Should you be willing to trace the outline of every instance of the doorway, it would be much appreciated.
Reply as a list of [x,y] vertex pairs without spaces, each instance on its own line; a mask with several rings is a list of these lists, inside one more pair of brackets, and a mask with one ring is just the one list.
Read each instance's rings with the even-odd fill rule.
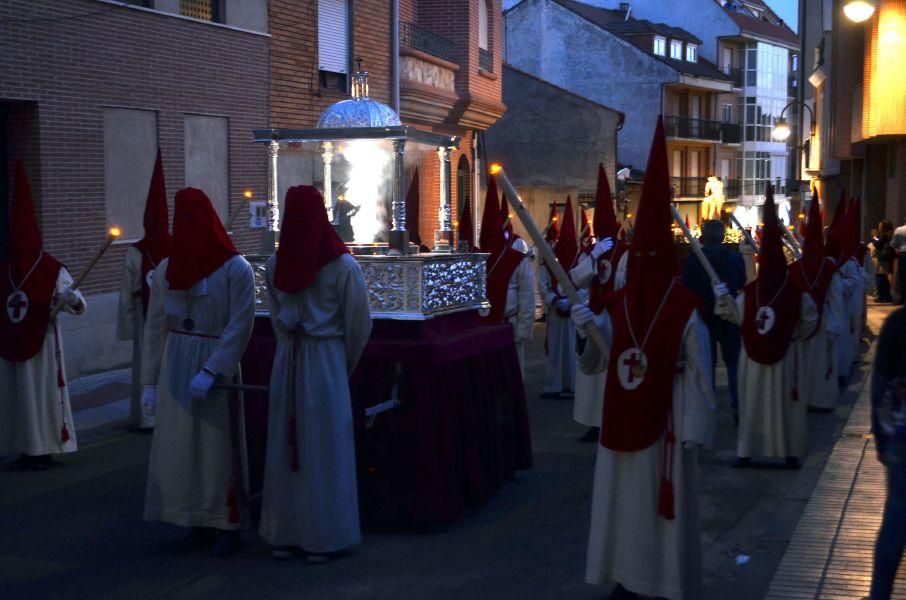
[[458,160],[456,172],[455,187],[457,195],[456,202],[456,216],[457,220],[461,218],[465,211],[466,206],[470,201],[469,193],[471,188],[470,171],[468,162],[464,154]]

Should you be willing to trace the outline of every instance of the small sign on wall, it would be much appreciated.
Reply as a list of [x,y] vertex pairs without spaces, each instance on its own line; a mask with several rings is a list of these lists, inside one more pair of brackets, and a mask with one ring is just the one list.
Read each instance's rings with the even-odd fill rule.
[[254,229],[259,228],[265,228],[267,225],[267,203],[264,201],[249,201],[250,221],[250,228]]

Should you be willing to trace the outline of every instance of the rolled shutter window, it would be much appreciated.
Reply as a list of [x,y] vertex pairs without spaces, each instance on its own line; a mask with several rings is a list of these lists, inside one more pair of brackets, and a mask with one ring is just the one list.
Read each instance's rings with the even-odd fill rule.
[[348,7],[347,0],[318,0],[318,17],[319,69],[323,71],[346,74],[348,70]]

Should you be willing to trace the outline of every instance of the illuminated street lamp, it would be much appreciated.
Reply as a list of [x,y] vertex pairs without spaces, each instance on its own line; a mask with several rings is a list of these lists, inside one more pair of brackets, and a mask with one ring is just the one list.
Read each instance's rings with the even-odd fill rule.
[[772,137],[779,141],[785,141],[791,134],[791,130],[788,124],[785,119],[781,117],[778,119],[772,132]]
[[784,117],[785,111],[795,104],[799,105],[808,110],[810,117],[810,122],[809,137],[811,137],[815,128],[814,114],[809,106],[803,102],[793,101],[788,104],[782,109],[779,117],[772,131],[772,136],[775,140],[784,141],[791,135],[791,129]]
[[854,22],[859,23],[866,21],[872,16],[876,8],[874,0],[849,0],[844,4],[843,11],[847,18]]

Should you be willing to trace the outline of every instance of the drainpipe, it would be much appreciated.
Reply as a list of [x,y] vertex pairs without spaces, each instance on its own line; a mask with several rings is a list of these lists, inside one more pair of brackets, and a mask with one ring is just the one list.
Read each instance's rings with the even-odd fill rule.
[[391,72],[390,76],[391,82],[391,106],[399,115],[400,107],[399,61],[400,40],[399,31],[400,27],[399,10],[399,0],[392,0],[391,5]]

